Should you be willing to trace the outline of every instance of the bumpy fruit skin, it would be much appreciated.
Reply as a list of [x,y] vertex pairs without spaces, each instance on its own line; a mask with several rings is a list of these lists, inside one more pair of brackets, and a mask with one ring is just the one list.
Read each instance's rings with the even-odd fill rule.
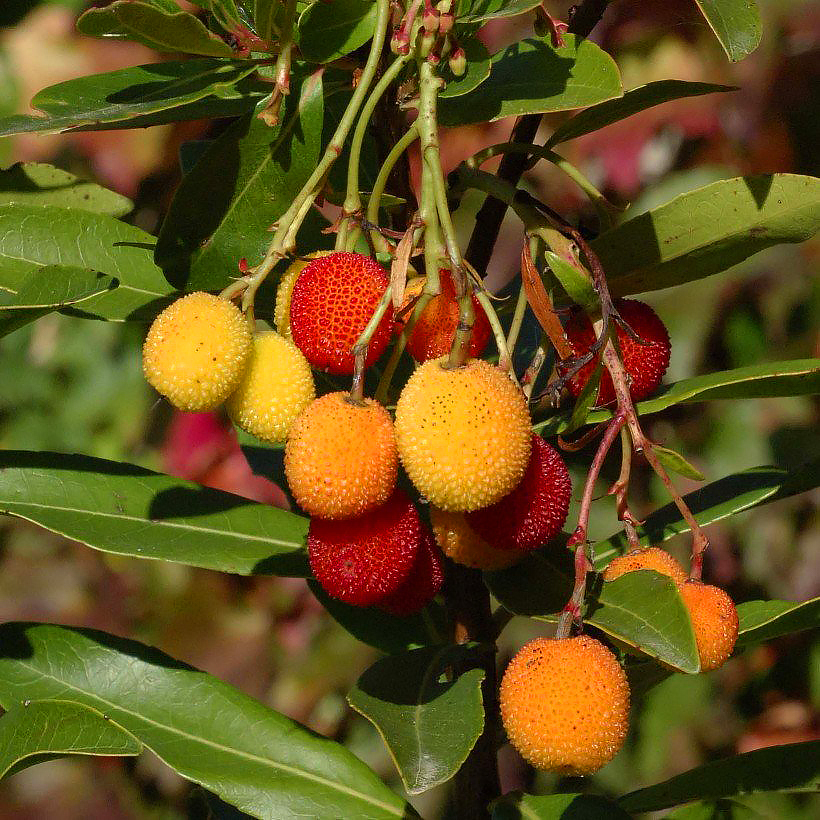
[[330,596],[355,606],[369,606],[396,592],[412,571],[420,547],[422,527],[416,510],[405,494],[398,489],[386,503],[359,517],[342,521],[332,521],[315,518],[311,519],[307,541],[310,566],[317,581]]
[[[642,344],[630,337],[620,325],[616,325],[616,334],[624,365],[630,380],[630,395],[634,401],[642,400],[654,392],[659,385],[667,369],[670,358],[670,342],[666,327],[651,307],[637,300],[620,299],[615,301],[615,305],[624,320],[646,344]],[[565,328],[567,338],[576,355],[588,352],[595,340],[594,328],[587,315],[582,310],[575,310],[571,316]],[[577,398],[598,364],[593,359],[573,377],[568,386],[573,396]],[[615,401],[614,385],[608,372],[603,369],[596,404],[602,406]]]
[[449,512],[430,506],[430,519],[436,541],[444,553],[455,562],[471,568],[485,570],[498,570],[507,568],[519,562],[525,553],[519,551],[495,549],[483,539],[470,527],[464,514]]
[[575,775],[591,774],[613,759],[623,744],[628,728],[629,690],[625,673],[612,653],[595,639],[583,635],[572,638],[554,640],[538,639],[522,647],[507,667],[501,684],[500,701],[502,720],[511,743],[530,764],[537,768]]
[[[293,340],[314,368],[337,374],[352,374],[354,369],[354,357],[351,350],[369,321],[389,284],[389,277],[386,271],[371,258],[358,253],[334,252],[310,261],[297,277],[292,292],[290,307],[290,324]],[[393,321],[393,311],[390,307],[371,338],[365,365],[371,365],[384,351],[390,339]]]
[[143,348],[143,369],[147,381],[177,408],[186,411],[205,411],[214,409],[223,403],[238,385],[250,356],[253,341],[249,324],[239,309],[229,301],[204,292],[195,292],[178,299],[159,314],[150,327]]
[[462,368],[446,369],[446,358],[427,361],[417,369],[405,385],[396,406],[396,436],[399,454],[406,471],[419,492],[431,503],[447,511],[460,512],[474,510],[494,503],[512,490],[524,475],[531,451],[530,420],[524,396],[502,370],[482,360],[471,359]]
[[[459,319],[459,307],[455,294],[455,289],[451,272],[442,268],[439,272],[441,291],[439,295],[431,299],[416,322],[407,342],[407,349],[417,362],[423,362],[446,355],[451,348]],[[489,321],[474,295],[472,299],[475,318],[469,346],[469,357],[479,357],[486,347],[492,333]],[[405,298],[405,306],[420,293],[424,280],[419,285],[409,283]],[[412,310],[407,310],[396,323],[396,332],[401,332]]]
[[274,332],[263,332],[254,337],[251,357],[240,384],[227,400],[226,409],[230,417],[239,427],[261,439],[275,443],[284,441],[295,419],[316,396],[312,373],[309,364],[295,345]]
[[652,570],[669,577],[678,583],[686,582],[687,574],[675,558],[664,550],[658,547],[645,548],[633,550],[612,560],[603,573],[604,581],[611,581],[627,573],[639,570]]
[[274,323],[278,332],[286,339],[293,340],[290,326],[290,308],[293,289],[297,278],[307,264],[314,259],[329,255],[332,251],[317,251],[295,259],[289,266],[280,279],[276,294],[274,313]]
[[569,474],[565,464],[559,453],[538,435],[532,435],[532,451],[526,471],[522,479],[512,492],[493,505],[467,514],[467,520],[470,526],[489,543],[502,550],[530,551],[544,545],[560,531],[567,517],[572,489]]
[[709,671],[722,666],[732,653],[738,634],[739,624],[737,611],[733,602],[726,592],[718,587],[695,581],[688,581],[680,586],[680,592],[691,619],[701,664],[701,671]]
[[395,487],[398,462],[392,421],[389,414],[381,405],[370,399],[365,400],[362,407],[348,401],[346,392],[335,392],[323,396],[311,403],[293,424],[285,449],[285,473],[291,490],[300,507],[313,516],[331,519],[342,519],[357,516],[386,502]]
[[444,576],[440,555],[431,534],[423,528],[421,540],[413,565],[408,575],[396,590],[378,602],[377,607],[393,615],[406,616],[419,612],[431,601],[441,588]]

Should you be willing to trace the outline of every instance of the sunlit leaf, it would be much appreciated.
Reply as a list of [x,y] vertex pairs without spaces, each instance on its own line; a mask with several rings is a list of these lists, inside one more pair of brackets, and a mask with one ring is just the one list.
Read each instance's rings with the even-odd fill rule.
[[820,627],[820,596],[804,602],[794,602],[774,600],[745,602],[737,606],[739,621],[739,634],[735,649],[740,649],[784,635]]
[[755,0],[695,0],[705,18],[730,60],[739,61],[756,49],[762,39],[762,22]]

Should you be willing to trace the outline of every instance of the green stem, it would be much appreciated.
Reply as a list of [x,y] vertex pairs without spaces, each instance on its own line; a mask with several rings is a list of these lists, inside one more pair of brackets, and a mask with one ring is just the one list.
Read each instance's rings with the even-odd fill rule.
[[504,335],[503,329],[487,292],[483,289],[474,291],[476,298],[486,315],[494,335],[499,354],[499,367],[507,372],[514,383],[518,384],[512,369],[512,360],[511,353]]
[[377,18],[368,58],[356,88],[337,128],[315,170],[280,220],[264,258],[247,279],[247,286],[242,303],[246,308],[253,303],[256,291],[279,260],[294,247],[296,234],[317,195],[333,163],[338,157],[349,132],[367,94],[376,72],[391,14],[390,0],[377,0]]

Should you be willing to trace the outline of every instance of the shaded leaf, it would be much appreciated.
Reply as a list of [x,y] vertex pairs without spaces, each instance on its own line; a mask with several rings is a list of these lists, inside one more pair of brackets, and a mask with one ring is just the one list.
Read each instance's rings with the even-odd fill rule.
[[459,0],[458,7],[458,21],[466,23],[481,23],[492,19],[516,16],[531,10],[540,5],[540,0]]
[[794,602],[774,600],[745,602],[737,606],[739,621],[739,632],[736,649],[745,648],[784,635],[820,627],[820,596],[804,602]]
[[653,448],[658,459],[666,469],[680,475],[696,481],[705,481],[706,477],[693,465],[685,459],[682,455],[671,449],[655,444]]
[[334,0],[333,3],[313,3],[300,17],[298,23],[300,49],[303,57],[308,61],[320,63],[329,62],[351,52],[368,42],[373,36],[377,13],[377,5],[371,0]]
[[285,212],[316,166],[321,148],[323,116],[323,85],[320,76],[314,76],[296,83],[285,101],[281,126],[273,129],[251,113],[229,127],[206,151],[194,167],[183,179],[177,190],[159,234],[155,257],[171,282],[181,289],[191,290],[224,288],[237,274],[239,260],[244,257],[252,261],[263,257],[271,238],[269,228]]
[[601,304],[590,277],[566,260],[549,250],[544,250],[544,258],[555,276],[572,301],[588,310],[593,310]]
[[142,644],[91,630],[74,630],[56,626],[12,624],[0,626],[0,702],[5,708],[24,699],[70,698],[74,701],[104,714],[134,736],[182,776],[209,789],[228,802],[256,817],[307,816],[321,818],[379,818],[402,817],[411,810],[374,773],[341,745],[317,735],[230,686]]
[[[776,467],[761,466],[726,476],[686,495],[684,499],[700,525],[705,526],[747,509],[797,494],[820,485],[820,461],[810,462],[791,472]],[[689,528],[674,504],[670,503],[652,513],[637,529],[640,545],[658,545],[678,534],[688,532]],[[598,542],[592,546],[595,557],[595,566],[599,568],[607,564],[614,555],[627,551],[630,545],[624,533],[618,532],[609,538]]]
[[82,180],[72,174],[50,165],[39,163],[18,163],[7,169],[0,171],[0,205],[10,203],[34,205],[55,205],[105,214],[114,217],[123,217],[133,209],[133,203],[125,197],[94,183]]
[[539,40],[528,39],[510,46],[492,57],[491,76],[472,92],[450,99],[442,100],[439,109],[439,122],[444,125],[462,125],[496,120],[505,117],[572,109],[587,106],[622,94],[619,72],[612,58],[590,41],[565,34],[565,46],[557,49]]
[[263,41],[268,42],[274,39],[276,28],[276,23],[277,13],[280,7],[280,0],[255,0],[254,5],[254,20],[257,34]]
[[132,756],[141,753],[142,747],[139,741],[97,710],[66,700],[25,700],[19,703],[5,702],[7,710],[0,720],[0,779],[41,761],[43,756],[72,755]]
[[730,60],[739,61],[756,49],[762,37],[762,22],[755,0],[695,0],[705,18]]
[[820,740],[802,743],[788,744],[762,749],[706,764],[649,787],[632,792],[618,799],[621,807],[630,812],[654,811],[692,801],[744,795],[768,791],[816,791],[820,785]]
[[552,147],[562,142],[587,134],[631,116],[636,113],[669,101],[712,93],[733,91],[738,89],[728,86],[672,79],[666,79],[649,83],[626,92],[622,97],[597,104],[575,115],[558,127],[546,143],[546,147]]
[[265,95],[270,93],[270,85],[250,76],[258,67],[254,61],[204,58],[143,65],[69,80],[41,90],[31,99],[31,106],[46,116],[16,115],[0,119],[0,137],[22,133],[52,133],[79,127],[84,130],[143,127],[188,119],[234,116],[249,110]]
[[764,174],[719,181],[682,195],[602,234],[591,243],[603,266],[613,295],[620,296],[665,288],[702,278],[725,270],[760,251],[777,244],[802,242],[814,235],[820,226],[820,179],[792,174]]
[[602,796],[573,793],[568,793],[539,796],[526,794],[519,792],[511,792],[496,800],[491,805],[491,820],[629,820],[630,816],[614,802]]
[[77,455],[2,450],[0,454],[0,512],[22,518],[104,552],[169,561],[243,575],[258,574],[306,576],[307,563],[303,547],[307,529],[307,520],[293,513],[134,466]]
[[103,8],[92,8],[81,15],[77,22],[77,30],[88,36],[134,41],[160,52],[178,52],[217,57],[232,57],[233,50],[215,35],[194,15],[177,8],[175,12],[171,13],[148,3],[137,0],[116,0]]
[[449,670],[455,664],[467,662],[478,650],[465,644],[417,649],[377,661],[359,679],[347,697],[353,708],[373,723],[387,746],[404,784],[410,794],[419,794],[452,778],[464,762],[484,728],[484,712],[481,691],[482,669],[469,669],[451,680]]
[[443,63],[441,73],[446,82],[446,87],[438,94],[441,99],[460,96],[474,90],[490,76],[491,68],[491,59],[489,53],[483,43],[474,36],[464,40],[462,44],[467,60],[467,71],[460,77],[456,77],[450,70],[448,64]]

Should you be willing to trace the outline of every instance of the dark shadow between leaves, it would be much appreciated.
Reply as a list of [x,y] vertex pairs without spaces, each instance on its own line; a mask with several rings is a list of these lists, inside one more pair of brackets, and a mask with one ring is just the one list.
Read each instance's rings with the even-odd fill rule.
[[53,470],[59,470],[87,472],[115,476],[151,476],[157,474],[149,470],[136,465],[111,461],[78,454],[70,454],[45,451],[0,451],[0,469],[9,468],[21,469],[34,468],[43,468]]
[[769,195],[774,179],[774,174],[760,174],[762,175],[749,176],[743,177],[744,182],[752,196],[759,210],[763,207]]
[[[550,802],[545,806],[539,807],[533,806],[522,809],[521,802],[528,797],[537,801],[539,799],[520,793],[506,795],[492,805],[494,820],[521,820],[525,817],[535,816],[536,811],[539,817],[549,817],[555,820],[630,820],[630,815],[613,802],[603,796],[582,794],[574,795],[556,794],[544,799]],[[569,804],[564,802],[570,798]]]
[[155,494],[149,506],[147,517],[154,521],[171,520],[177,518],[189,518],[234,510],[241,507],[252,506],[260,506],[259,503],[236,495],[205,487],[176,486],[162,490]]

